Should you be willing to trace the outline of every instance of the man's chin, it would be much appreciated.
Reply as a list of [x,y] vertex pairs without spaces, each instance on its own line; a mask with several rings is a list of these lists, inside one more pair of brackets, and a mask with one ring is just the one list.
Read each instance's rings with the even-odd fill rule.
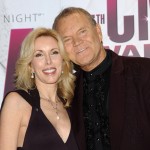
[[89,71],[90,67],[89,63],[85,63],[83,64],[84,63],[80,64],[81,69],[85,71]]

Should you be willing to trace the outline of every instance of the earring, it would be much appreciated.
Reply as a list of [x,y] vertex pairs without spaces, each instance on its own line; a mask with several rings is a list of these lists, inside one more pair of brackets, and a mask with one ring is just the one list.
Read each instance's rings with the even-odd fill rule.
[[65,73],[63,72],[62,70],[61,74]]
[[31,73],[31,78],[34,79],[34,72]]

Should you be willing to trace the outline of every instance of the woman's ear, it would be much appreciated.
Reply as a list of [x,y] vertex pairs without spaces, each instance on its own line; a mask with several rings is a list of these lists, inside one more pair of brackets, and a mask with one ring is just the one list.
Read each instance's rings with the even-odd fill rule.
[[35,77],[35,73],[33,68],[30,64],[29,67],[29,71],[31,74],[31,78],[34,79]]
[[32,64],[28,64],[30,65],[27,67],[29,67],[29,71],[32,73],[34,73],[34,68],[33,70]]

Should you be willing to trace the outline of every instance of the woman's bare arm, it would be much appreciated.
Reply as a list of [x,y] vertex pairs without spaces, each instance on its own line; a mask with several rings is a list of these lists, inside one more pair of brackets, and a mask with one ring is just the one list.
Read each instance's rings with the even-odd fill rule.
[[5,100],[0,116],[0,150],[16,150],[17,146],[17,144],[19,132],[22,116],[21,104],[20,97],[17,93],[13,92],[9,94],[8,95]]

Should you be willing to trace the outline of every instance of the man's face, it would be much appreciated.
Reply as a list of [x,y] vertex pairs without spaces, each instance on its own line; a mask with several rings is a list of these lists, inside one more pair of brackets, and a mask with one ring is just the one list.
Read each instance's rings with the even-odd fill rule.
[[90,21],[86,17],[84,14],[75,13],[63,18],[59,21],[59,24],[57,30],[58,32],[61,36],[64,42],[64,45],[70,59],[76,64],[80,66],[83,70],[88,71],[92,70],[94,68],[103,60],[105,56],[105,52],[101,45],[102,37],[100,28],[97,24],[97,26],[92,25]]

